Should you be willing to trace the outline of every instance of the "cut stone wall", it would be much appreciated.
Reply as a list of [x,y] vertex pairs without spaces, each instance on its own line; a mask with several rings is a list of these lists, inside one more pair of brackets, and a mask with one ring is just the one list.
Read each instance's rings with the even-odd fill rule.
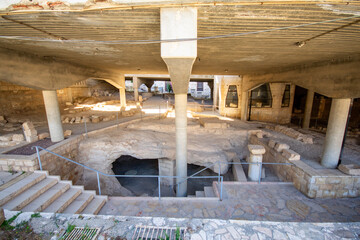
[[[40,155],[43,170],[48,171],[50,175],[59,175],[62,180],[71,180],[75,185],[82,176],[83,172],[83,168],[82,167],[49,153],[41,150]],[[30,171],[39,170],[39,165],[37,155],[36,153],[28,156],[22,155],[14,155],[0,154],[0,171],[24,171],[26,172]],[[81,136],[72,137],[52,146],[48,147],[47,149],[72,160],[76,160],[78,153],[78,147],[79,143],[83,138],[82,134]]]
[[270,165],[270,167],[282,181],[292,182],[297,189],[310,198],[331,198],[354,197],[360,196],[360,176],[353,176],[345,174],[336,169],[315,169],[300,160],[288,160],[292,157],[282,152],[275,151],[276,145],[269,143],[268,139],[259,139],[254,135],[250,137],[250,143],[253,144],[264,145],[266,152],[263,157],[263,162],[282,163],[291,163],[294,165]]
[[282,107],[282,100],[284,92],[285,87],[286,83],[270,83],[270,86],[272,98],[272,106],[264,108],[264,107],[260,108],[252,107],[251,112],[250,118],[251,120],[268,122],[272,122],[282,124],[290,123],[291,119],[291,114],[294,100],[295,90],[295,85],[291,85],[290,90],[290,103],[288,107]]
[[[219,92],[220,90],[219,99],[219,110],[220,114],[224,116],[236,118],[240,118],[241,116],[241,99],[242,89],[241,87],[242,81],[240,77],[230,76],[223,76],[219,84]],[[238,97],[238,107],[236,108],[225,107],[227,93],[230,85],[236,85],[237,89]]]

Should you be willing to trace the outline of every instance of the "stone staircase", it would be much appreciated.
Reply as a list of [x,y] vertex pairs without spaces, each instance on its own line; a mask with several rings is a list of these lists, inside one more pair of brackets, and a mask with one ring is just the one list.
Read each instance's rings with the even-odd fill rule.
[[83,186],[73,186],[71,181],[62,181],[59,176],[49,176],[47,171],[36,171],[33,173],[27,173],[19,176],[7,182],[0,186],[0,206],[1,208],[13,211],[34,212],[67,213],[70,214],[97,214],[108,200],[108,196],[97,196],[95,191],[85,191]]
[[195,195],[188,195],[189,198],[217,198],[216,193],[215,195],[214,188],[212,187],[204,187],[204,191],[197,191],[196,190]]

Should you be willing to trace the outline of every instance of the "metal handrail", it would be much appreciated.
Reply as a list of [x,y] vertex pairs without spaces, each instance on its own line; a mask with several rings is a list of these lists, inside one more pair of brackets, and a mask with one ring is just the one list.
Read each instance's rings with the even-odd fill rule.
[[[144,178],[158,178],[158,187],[159,201],[161,198],[161,178],[183,179],[175,184],[169,186],[172,187],[176,186],[179,192],[179,186],[186,181],[191,178],[201,179],[212,178],[217,178],[220,185],[220,191],[219,198],[222,202],[223,194],[223,177],[220,172],[222,162],[224,164],[240,165],[239,164],[249,165],[253,164],[260,165],[259,172],[259,176],[258,183],[261,184],[261,175],[262,165],[294,165],[291,163],[265,163],[259,162],[249,163],[233,162],[229,162],[217,161],[195,173],[190,176],[185,177],[173,176],[148,175],[113,175],[107,174],[95,169],[82,164],[60,155],[51,151],[40,146],[33,146],[32,149],[36,147],[36,151],[39,163],[39,167],[41,171],[43,170],[40,156],[39,149],[45,150],[45,151],[50,153],[63,159],[83,167],[96,173],[97,177],[98,189],[99,195],[101,195],[101,191],[100,180],[99,176],[100,174],[107,177],[121,177]],[[215,164],[219,164],[218,175],[216,176],[197,176],[197,175],[215,165]]]
[[[183,178],[184,180],[180,182],[175,184],[176,185],[171,185],[172,187],[176,186],[178,190],[179,189],[179,185],[183,183],[188,180],[188,179],[193,178],[200,173],[208,169],[217,164],[219,164],[218,175],[218,182],[220,182],[220,177],[222,177],[220,171],[221,167],[221,163],[231,165],[252,165],[250,164],[260,165],[259,172],[259,177],[258,182],[260,185],[261,181],[261,175],[262,165],[295,165],[291,163],[269,163],[257,162],[251,163],[233,162],[229,162],[217,161],[208,166],[189,176]],[[222,190],[222,186],[221,184],[221,188]]]
[[[97,176],[97,180],[98,186],[99,195],[101,195],[100,179],[99,176],[100,174],[107,177],[123,177],[144,178],[158,178],[158,187],[159,201],[161,198],[161,178],[170,178],[175,179],[182,178],[184,177],[172,176],[148,175],[113,175],[107,174],[95,169],[74,161],[70,159],[53,152],[40,146],[33,146],[32,149],[36,148],[36,151],[39,163],[39,167],[41,171],[43,170],[40,155],[39,149],[46,150],[44,151],[48,152],[65,160],[71,162],[75,164],[83,167],[94,172],[96,172]],[[218,176],[194,176],[191,178],[204,178],[202,179],[209,178],[218,178]],[[222,187],[221,189],[219,199],[222,200]],[[223,178],[221,175],[221,185],[223,181]]]

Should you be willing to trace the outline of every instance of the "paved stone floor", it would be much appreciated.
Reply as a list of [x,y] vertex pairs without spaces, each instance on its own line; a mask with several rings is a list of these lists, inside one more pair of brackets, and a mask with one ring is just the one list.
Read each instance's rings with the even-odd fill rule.
[[[32,217],[30,213],[21,213],[12,224],[14,226],[23,222],[28,222],[35,232],[42,235],[44,239],[58,239],[65,230],[71,225],[78,227],[101,228],[98,240],[111,239],[133,239],[135,227],[139,225],[143,226],[164,227],[183,227],[187,229],[187,233],[185,239],[196,240],[232,240],[245,239],[254,240],[273,239],[290,240],[313,239],[319,240],[346,239],[359,239],[360,229],[360,223],[308,223],[286,222],[254,221],[186,218],[141,217],[113,216],[70,215],[62,214],[41,213],[39,217]],[[6,220],[18,213],[5,210]]]
[[309,199],[292,186],[292,184],[285,183],[243,184],[228,184],[224,183],[224,200],[199,198],[184,199],[166,198],[162,198],[159,202],[158,198],[128,198],[110,197],[108,202],[100,212],[100,214],[109,215],[137,216],[160,217],[187,218],[205,218],[228,219],[260,221],[301,222],[360,222],[360,198],[332,199]]

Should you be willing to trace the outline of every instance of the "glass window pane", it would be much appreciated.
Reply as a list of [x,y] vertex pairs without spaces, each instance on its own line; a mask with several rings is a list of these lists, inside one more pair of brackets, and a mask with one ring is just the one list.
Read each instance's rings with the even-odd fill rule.
[[227,95],[226,98],[225,107],[232,108],[238,108],[238,96],[237,89],[236,85],[230,85],[228,89]]
[[272,105],[272,99],[271,92],[269,84],[264,84],[251,91],[251,100],[250,98],[251,103],[251,107],[260,107],[258,108],[265,107],[271,107]]

